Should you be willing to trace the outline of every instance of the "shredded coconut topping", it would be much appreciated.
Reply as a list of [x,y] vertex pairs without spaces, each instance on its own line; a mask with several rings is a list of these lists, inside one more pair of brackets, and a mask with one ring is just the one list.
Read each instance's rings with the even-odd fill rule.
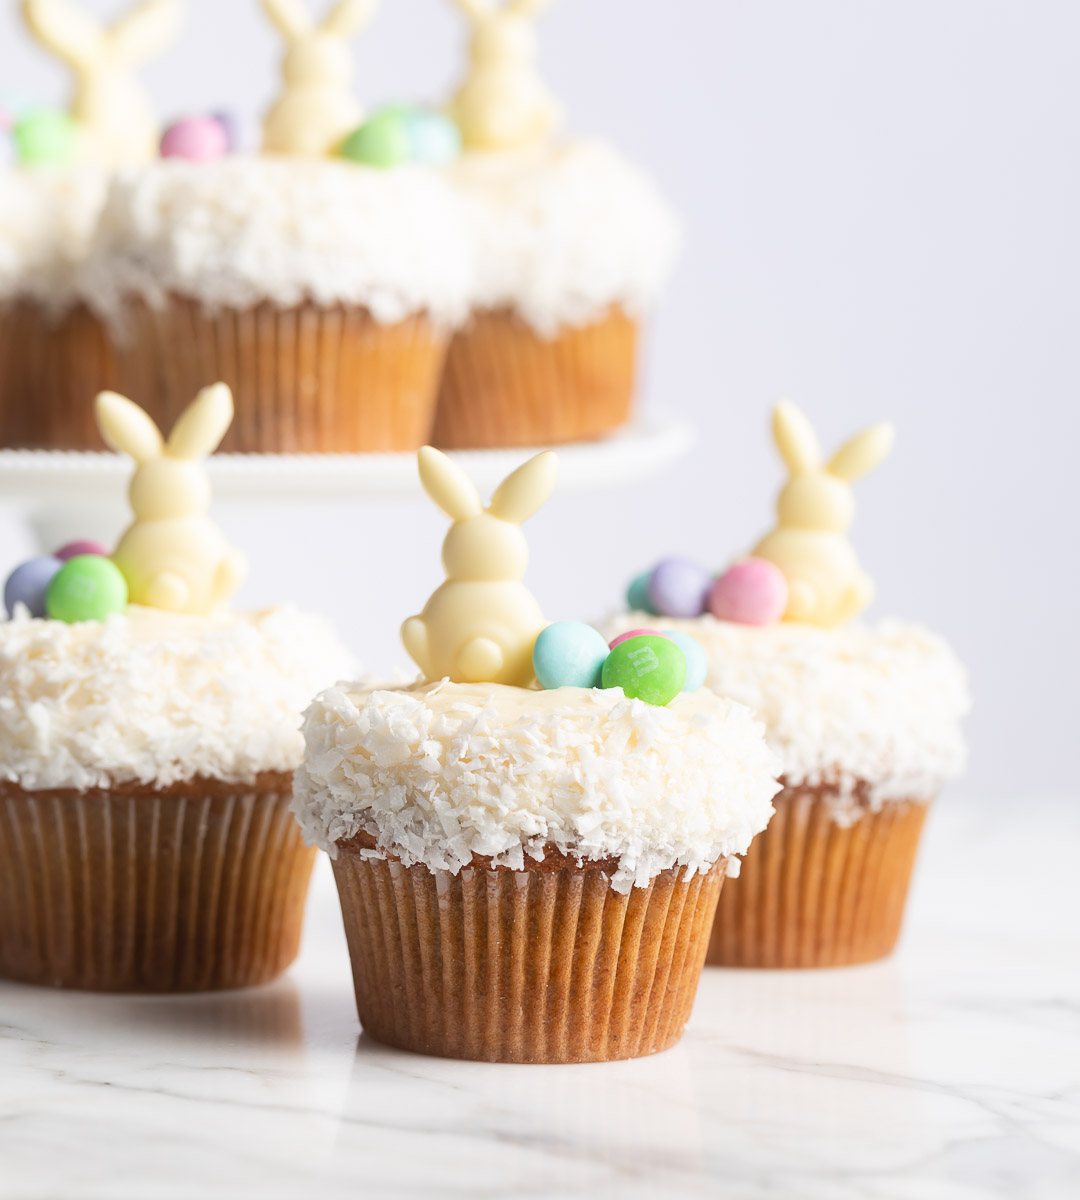
[[294,808],[307,840],[336,855],[336,844],[364,831],[405,863],[456,873],[478,855],[514,869],[522,869],[526,856],[541,861],[546,844],[582,860],[618,859],[611,886],[624,893],[678,864],[694,874],[725,856],[743,853],[771,816],[778,763],[766,748],[762,727],[744,707],[703,692],[681,696],[664,708],[625,698],[622,691],[567,688],[541,692],[492,684],[460,685],[443,681],[396,688],[332,687],[317,698],[305,716],[306,756],[295,776]]
[[834,784],[844,797],[861,786],[872,809],[889,800],[934,798],[943,783],[962,772],[966,754],[959,722],[971,706],[964,667],[942,639],[917,626],[889,621],[874,627],[858,626],[830,629],[791,623],[759,628],[720,621],[709,615],[691,620],[677,620],[635,612],[616,616],[598,626],[606,638],[639,627],[684,631],[699,641],[708,657],[707,687],[748,705],[765,722],[769,744],[782,761],[785,782],[791,786]]
[[581,325],[600,318],[614,304],[636,317],[651,309],[669,275],[679,248],[678,221],[649,178],[608,146],[593,142],[577,142],[531,152],[466,155],[450,172],[466,197],[477,262],[473,308],[510,308],[537,331],[550,337],[563,325]]
[[302,758],[301,712],[321,687],[353,670],[352,659],[323,619],[283,607],[252,614],[232,614],[213,618],[176,615],[134,607],[105,621],[73,624],[31,618],[22,612],[0,625],[0,778],[31,790],[100,787],[127,781],[165,785],[197,777],[249,782],[261,771],[292,771]]
[[423,311],[440,323],[457,324],[466,314],[472,266],[461,202],[437,171],[417,165],[381,170],[338,160],[319,161],[268,156],[234,156],[212,163],[192,163],[176,159],[121,171],[114,180],[80,285],[88,303],[119,330],[123,330],[123,303],[131,295],[159,307],[171,292],[193,298],[210,308],[249,308],[267,300],[287,309],[307,300],[323,305],[344,304],[366,307],[379,323],[390,324]]
[[109,172],[103,168],[83,166],[76,168],[12,168],[0,171],[0,300],[27,296],[59,314],[73,301],[76,271],[88,249],[106,193]]

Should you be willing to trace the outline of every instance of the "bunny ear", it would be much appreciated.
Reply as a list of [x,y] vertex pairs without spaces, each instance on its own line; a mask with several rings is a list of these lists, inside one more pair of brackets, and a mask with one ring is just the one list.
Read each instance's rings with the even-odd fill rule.
[[302,0],[263,0],[263,6],[269,18],[288,39],[296,39],[310,32],[314,26],[310,14]]
[[201,390],[191,404],[182,412],[170,432],[167,446],[170,457],[185,460],[196,460],[207,456],[215,450],[227,431],[232,420],[234,411],[232,394],[227,384],[219,383]]
[[829,463],[827,469],[828,473],[848,481],[852,481],[866,474],[879,464],[891,451],[894,441],[894,429],[889,423],[880,423],[860,433],[841,446]]
[[511,0],[506,6],[506,11],[512,15],[522,17],[532,17],[537,15],[550,5],[551,0]]
[[23,16],[29,28],[39,41],[64,61],[74,66],[82,66],[93,61],[99,56],[103,43],[103,31],[99,22],[65,0],[23,0]]
[[553,451],[546,451],[529,460],[506,478],[499,486],[494,495],[488,511],[496,517],[518,525],[535,513],[550,496],[555,486],[558,469],[558,457]]
[[118,62],[125,65],[132,65],[153,59],[177,36],[182,22],[183,10],[180,0],[145,0],[117,20],[105,36],[107,44]]
[[341,37],[348,37],[356,33],[370,22],[378,6],[378,0],[339,0],[324,20],[321,27],[323,32]]
[[418,453],[418,465],[421,482],[429,496],[440,509],[455,521],[460,521],[476,515],[483,510],[476,488],[460,468],[445,455],[432,447],[424,446]]
[[495,7],[494,0],[456,0],[457,6],[469,17],[474,21],[478,21],[488,16],[493,12]]
[[114,392],[103,391],[95,398],[95,417],[103,439],[112,450],[130,455],[140,465],[152,461],[161,455],[163,443],[159,430],[148,414],[132,401]]
[[782,401],[774,408],[772,425],[773,437],[780,454],[792,475],[814,470],[821,466],[821,453],[818,441],[813,429],[805,415],[794,405],[786,401]]

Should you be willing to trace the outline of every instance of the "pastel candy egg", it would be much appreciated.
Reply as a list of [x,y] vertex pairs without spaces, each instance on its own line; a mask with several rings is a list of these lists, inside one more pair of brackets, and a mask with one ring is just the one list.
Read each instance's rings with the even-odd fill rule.
[[51,618],[69,623],[84,621],[100,621],[113,614],[123,611],[128,602],[128,587],[123,575],[110,559],[94,555],[83,555],[72,558],[62,565],[49,584],[46,596],[46,611]]
[[454,122],[441,113],[424,110],[415,110],[405,117],[411,144],[411,156],[413,161],[434,165],[444,165],[453,161],[460,156],[462,146],[460,132]]
[[83,555],[93,555],[107,557],[112,553],[100,543],[92,540],[81,539],[68,542],[54,553],[54,557],[63,562],[75,557]]
[[13,133],[19,161],[25,165],[68,165],[76,159],[78,133],[76,124],[68,113],[49,109],[36,109],[21,117],[14,126]]
[[706,654],[702,646],[692,636],[680,631],[667,631],[665,636],[683,651],[687,664],[686,679],[682,690],[686,692],[694,692],[700,689],[706,679],[708,663]]
[[15,606],[20,603],[26,606],[32,617],[43,618],[46,614],[46,595],[51,582],[63,565],[56,556],[42,556],[31,559],[17,567],[7,578],[4,588],[4,603],[10,617],[14,614]]
[[654,568],[649,583],[649,596],[653,612],[671,617],[695,617],[704,613],[712,577],[705,568],[687,559],[672,558],[663,561]]
[[160,149],[163,158],[181,158],[198,162],[214,161],[228,154],[228,135],[222,123],[215,116],[195,116],[177,120],[166,128],[161,138]]
[[602,683],[603,688],[621,687],[625,695],[657,706],[667,704],[682,690],[687,678],[687,660],[682,650],[666,637],[654,634],[631,638],[623,642],[610,652],[603,666]]
[[377,114],[347,137],[341,147],[342,156],[355,162],[378,167],[389,167],[408,161],[412,152],[408,115],[397,109],[389,109]]
[[609,650],[614,648],[623,642],[631,638],[642,636],[667,636],[656,629],[644,628],[638,628],[626,632],[615,637],[609,644]]
[[538,635],[533,648],[533,667],[537,680],[543,688],[573,687],[592,688],[600,686],[601,674],[609,649],[602,635],[592,627],[579,622],[561,621],[548,626]]
[[236,114],[227,110],[218,110],[211,114],[212,119],[220,125],[225,136],[226,152],[236,152],[241,146],[243,139],[240,122]]
[[766,625],[776,623],[783,617],[788,601],[788,586],[786,578],[780,568],[768,560],[751,557],[733,565],[716,580],[709,593],[708,608],[717,619],[752,625]]
[[653,570],[649,569],[636,576],[629,586],[626,595],[626,601],[631,611],[638,611],[650,613],[655,615],[655,611],[652,607],[649,591],[649,586]]

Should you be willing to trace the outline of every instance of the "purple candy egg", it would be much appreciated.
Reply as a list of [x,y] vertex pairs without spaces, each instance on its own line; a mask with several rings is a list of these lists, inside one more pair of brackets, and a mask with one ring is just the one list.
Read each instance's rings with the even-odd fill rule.
[[32,616],[40,618],[46,616],[46,594],[53,579],[62,567],[60,560],[54,556],[41,556],[29,560],[16,567],[7,579],[4,588],[4,603],[9,616],[13,616],[16,604],[24,604]]
[[240,148],[241,142],[240,124],[236,114],[227,110],[218,110],[211,114],[212,118],[217,121],[225,133],[227,149],[230,153],[234,153]]
[[663,561],[655,567],[649,580],[648,591],[652,609],[658,614],[670,617],[692,618],[701,615],[705,610],[708,593],[712,582],[710,574],[703,566],[686,559],[672,558]]

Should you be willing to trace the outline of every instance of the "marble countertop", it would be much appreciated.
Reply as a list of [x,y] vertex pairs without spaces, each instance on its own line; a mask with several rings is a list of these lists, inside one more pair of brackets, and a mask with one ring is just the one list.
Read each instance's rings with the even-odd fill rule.
[[1055,1198],[1080,1196],[1080,945],[1077,934],[1080,803],[1024,804],[1035,837],[1033,858],[1004,836],[1006,818],[1019,809],[954,800],[932,813],[902,949],[885,964],[842,970],[783,973],[707,970],[687,1034],[677,1048],[651,1059],[607,1065],[524,1067],[452,1062],[392,1052],[359,1035],[332,881],[323,862],[311,905],[304,954],[287,977],[267,989],[192,998],[139,998],[78,995],[0,984],[0,1196],[5,1200],[225,1197],[677,1197],[699,1196],[969,1200],[985,1197]]

